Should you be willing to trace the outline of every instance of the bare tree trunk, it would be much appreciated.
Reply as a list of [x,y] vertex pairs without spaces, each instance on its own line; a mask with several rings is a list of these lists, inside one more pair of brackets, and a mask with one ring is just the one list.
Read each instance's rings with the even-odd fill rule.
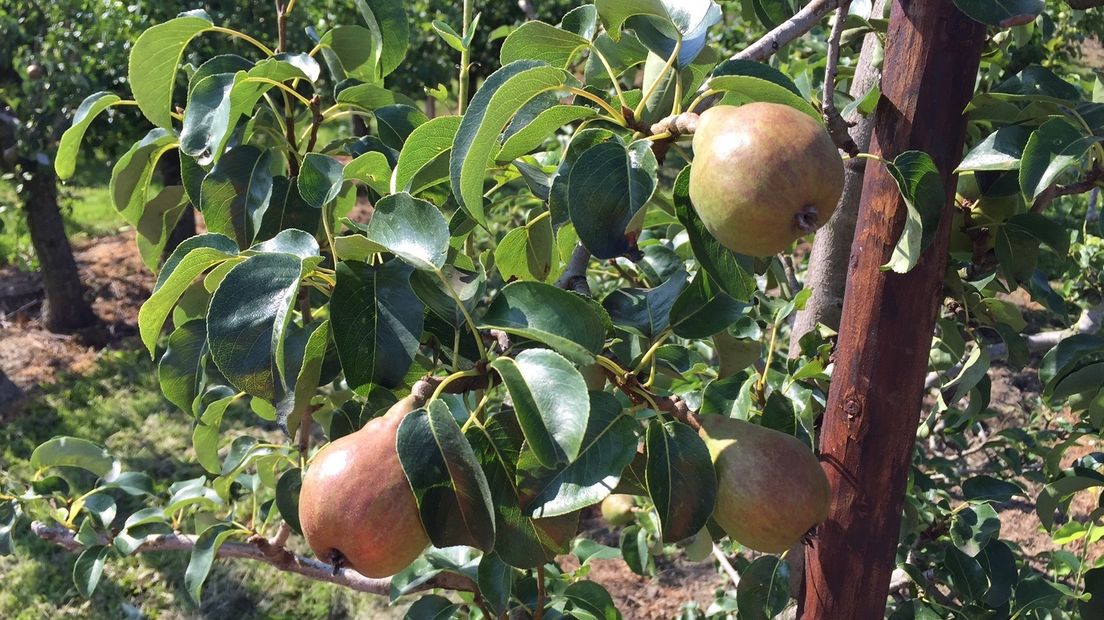
[[24,397],[22,390],[9,379],[1,368],[0,370],[0,420],[2,420],[20,404]]
[[[836,210],[829,222],[816,233],[806,277],[805,287],[813,291],[804,309],[796,315],[790,339],[790,356],[799,354],[799,340],[819,323],[838,331],[846,283],[850,253],[862,190],[862,181],[868,160],[855,158],[846,161],[844,190]],[[849,91],[853,97],[861,97],[880,81],[881,71],[873,62],[875,52],[880,44],[876,33],[866,35]],[[846,117],[847,121],[856,123],[850,133],[858,148],[863,151],[868,150],[873,128],[874,114],[863,116],[856,111]],[[875,0],[871,15],[879,17],[883,16],[887,0]]]
[[68,332],[90,327],[96,323],[97,319],[84,295],[85,290],[82,284],[73,253],[65,232],[58,202],[57,179],[51,167],[24,161],[24,169],[33,171],[30,179],[24,181],[23,192],[24,204],[30,236],[41,269],[45,292],[43,315],[46,328],[54,332]]
[[806,575],[801,618],[871,620],[883,618],[899,533],[904,492],[915,443],[931,341],[945,273],[955,186],[954,170],[961,159],[967,121],[962,111],[972,96],[985,36],[985,27],[960,13],[953,0],[893,0],[885,57],[882,96],[876,111],[871,151],[889,160],[913,148],[929,153],[943,177],[945,198],[940,224],[929,247],[908,274],[880,270],[891,254],[907,217],[898,188],[885,167],[872,165],[865,177],[836,354],[836,360],[820,440],[820,458],[833,490],[829,515],[806,554]]

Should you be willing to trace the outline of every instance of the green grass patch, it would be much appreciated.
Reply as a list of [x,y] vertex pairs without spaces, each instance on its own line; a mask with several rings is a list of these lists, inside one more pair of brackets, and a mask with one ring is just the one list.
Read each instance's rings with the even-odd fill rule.
[[[47,618],[252,618],[297,619],[401,617],[404,605],[388,608],[385,599],[279,571],[267,565],[243,560],[219,560],[206,583],[200,608],[191,603],[182,584],[188,557],[175,551],[108,560],[102,581],[91,599],[80,597],[71,578],[76,555],[35,538],[25,521],[17,526],[15,554],[0,558],[0,618],[16,620]],[[150,474],[163,487],[176,480],[202,475],[191,448],[192,420],[162,399],[156,382],[154,364],[138,350],[106,351],[95,369],[89,375],[65,377],[34,398],[18,416],[0,427],[0,475],[10,481],[27,480],[33,473],[27,461],[36,445],[55,435],[73,435],[99,442],[126,463],[125,470],[139,469]],[[294,550],[305,552],[302,539],[293,536]]]
[[[60,186],[59,202],[67,233],[71,240],[109,235],[115,233],[126,224],[114,207],[107,186],[82,187],[78,186]],[[11,263],[28,270],[38,268],[19,197],[11,180],[0,178],[0,264]]]

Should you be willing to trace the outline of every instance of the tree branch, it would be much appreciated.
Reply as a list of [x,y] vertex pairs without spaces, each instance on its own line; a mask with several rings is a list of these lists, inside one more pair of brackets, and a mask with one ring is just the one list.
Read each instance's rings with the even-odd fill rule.
[[[217,557],[248,559],[271,565],[282,571],[302,575],[309,578],[342,586],[361,592],[387,596],[391,593],[392,579],[378,579],[368,578],[350,569],[344,568],[335,570],[331,565],[287,552],[273,555],[267,554],[260,544],[226,542],[219,547]],[[141,553],[165,551],[191,551],[195,546],[197,536],[175,534],[148,535],[133,553]],[[52,526],[36,521],[31,524],[31,531],[41,539],[58,545],[70,551],[76,551],[83,548],[71,530],[60,526]],[[412,588],[409,592],[415,592],[438,588],[461,591],[475,591],[475,585],[470,579],[453,573],[442,573]],[[100,544],[107,544],[111,541],[101,535]]]
[[818,23],[821,18],[840,4],[840,0],[812,0],[791,18],[776,27],[760,39],[750,45],[731,58],[738,60],[748,60],[761,61],[772,55],[785,45],[808,32]]
[[828,42],[828,46],[822,102],[822,112],[828,132],[838,147],[853,157],[859,153],[859,149],[849,132],[850,125],[841,115],[834,102],[840,52],[840,43],[851,0],[842,0],[838,6],[835,19]]
[[1068,185],[1053,184],[1038,195],[1030,210],[1037,213],[1043,211],[1055,199],[1059,197],[1089,192],[1098,186],[1104,176],[1104,169],[1095,166],[1086,174],[1085,178]]

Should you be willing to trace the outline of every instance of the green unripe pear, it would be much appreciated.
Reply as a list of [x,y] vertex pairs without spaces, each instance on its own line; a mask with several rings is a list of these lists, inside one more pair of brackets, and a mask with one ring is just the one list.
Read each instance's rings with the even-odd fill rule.
[[781,553],[796,544],[809,530],[827,518],[830,499],[830,486],[818,460],[811,450],[793,436],[744,421],[720,416],[703,416],[700,434],[708,447],[718,476],[717,502],[713,517],[731,538],[748,548],[767,553]]
[[701,115],[693,138],[694,158],[690,173],[689,196],[705,227],[721,244],[733,251],[752,256],[770,256],[787,249],[792,242],[824,225],[835,210],[843,189],[843,164],[837,149],[824,127],[809,115],[789,106],[771,103],[753,103],[737,107],[722,105],[711,108]]
[[632,495],[622,494],[611,494],[602,501],[600,508],[603,519],[613,526],[622,526],[632,522],[634,519],[633,513],[634,503],[634,499]]
[[356,571],[368,577],[379,578],[393,575],[412,563],[428,545],[429,540],[422,523],[415,497],[399,461],[396,446],[397,430],[404,416],[412,410],[413,399],[409,396],[391,407],[384,416],[371,420],[362,428],[327,445],[315,456],[303,480],[299,503],[299,516],[304,536],[316,555],[324,561],[332,561],[338,553]]

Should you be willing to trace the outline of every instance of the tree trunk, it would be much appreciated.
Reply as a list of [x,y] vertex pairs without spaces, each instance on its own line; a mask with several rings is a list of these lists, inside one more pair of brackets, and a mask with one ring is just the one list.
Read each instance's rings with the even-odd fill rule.
[[[805,285],[812,293],[804,309],[796,314],[790,341],[790,356],[799,354],[799,340],[819,323],[838,331],[845,290],[850,253],[862,190],[862,182],[868,160],[855,158],[846,162],[843,194],[835,212],[827,224],[817,232],[809,262]],[[866,34],[849,92],[854,98],[862,97],[880,80],[881,70],[873,64],[875,51],[880,44],[876,33]],[[869,148],[874,122],[874,114],[863,116],[855,111],[845,119],[855,124],[850,133],[860,150],[865,151]],[[887,0],[875,0],[871,16],[883,17]]]
[[897,186],[883,166],[870,166],[864,183],[837,348],[837,357],[820,439],[821,460],[834,490],[829,515],[806,554],[806,581],[801,613],[803,618],[864,620],[882,618],[898,540],[904,489],[914,447],[928,357],[945,269],[955,186],[953,170],[961,158],[966,122],[963,110],[972,96],[986,29],[957,10],[953,0],[894,0],[887,39],[881,100],[876,111],[872,150],[888,160],[911,148],[929,152],[944,178],[946,197],[942,218],[934,240],[911,273],[903,275],[880,270],[898,239],[906,214]]
[[51,332],[67,332],[90,327],[96,323],[97,319],[84,295],[85,290],[82,284],[72,250],[66,235],[58,203],[57,180],[51,167],[24,162],[25,170],[33,170],[31,178],[25,181],[23,193],[25,209],[30,237],[40,266],[45,292],[43,314],[45,327]]
[[0,371],[0,420],[2,420],[18,406],[22,401],[24,397],[22,390],[9,379],[1,368]]

